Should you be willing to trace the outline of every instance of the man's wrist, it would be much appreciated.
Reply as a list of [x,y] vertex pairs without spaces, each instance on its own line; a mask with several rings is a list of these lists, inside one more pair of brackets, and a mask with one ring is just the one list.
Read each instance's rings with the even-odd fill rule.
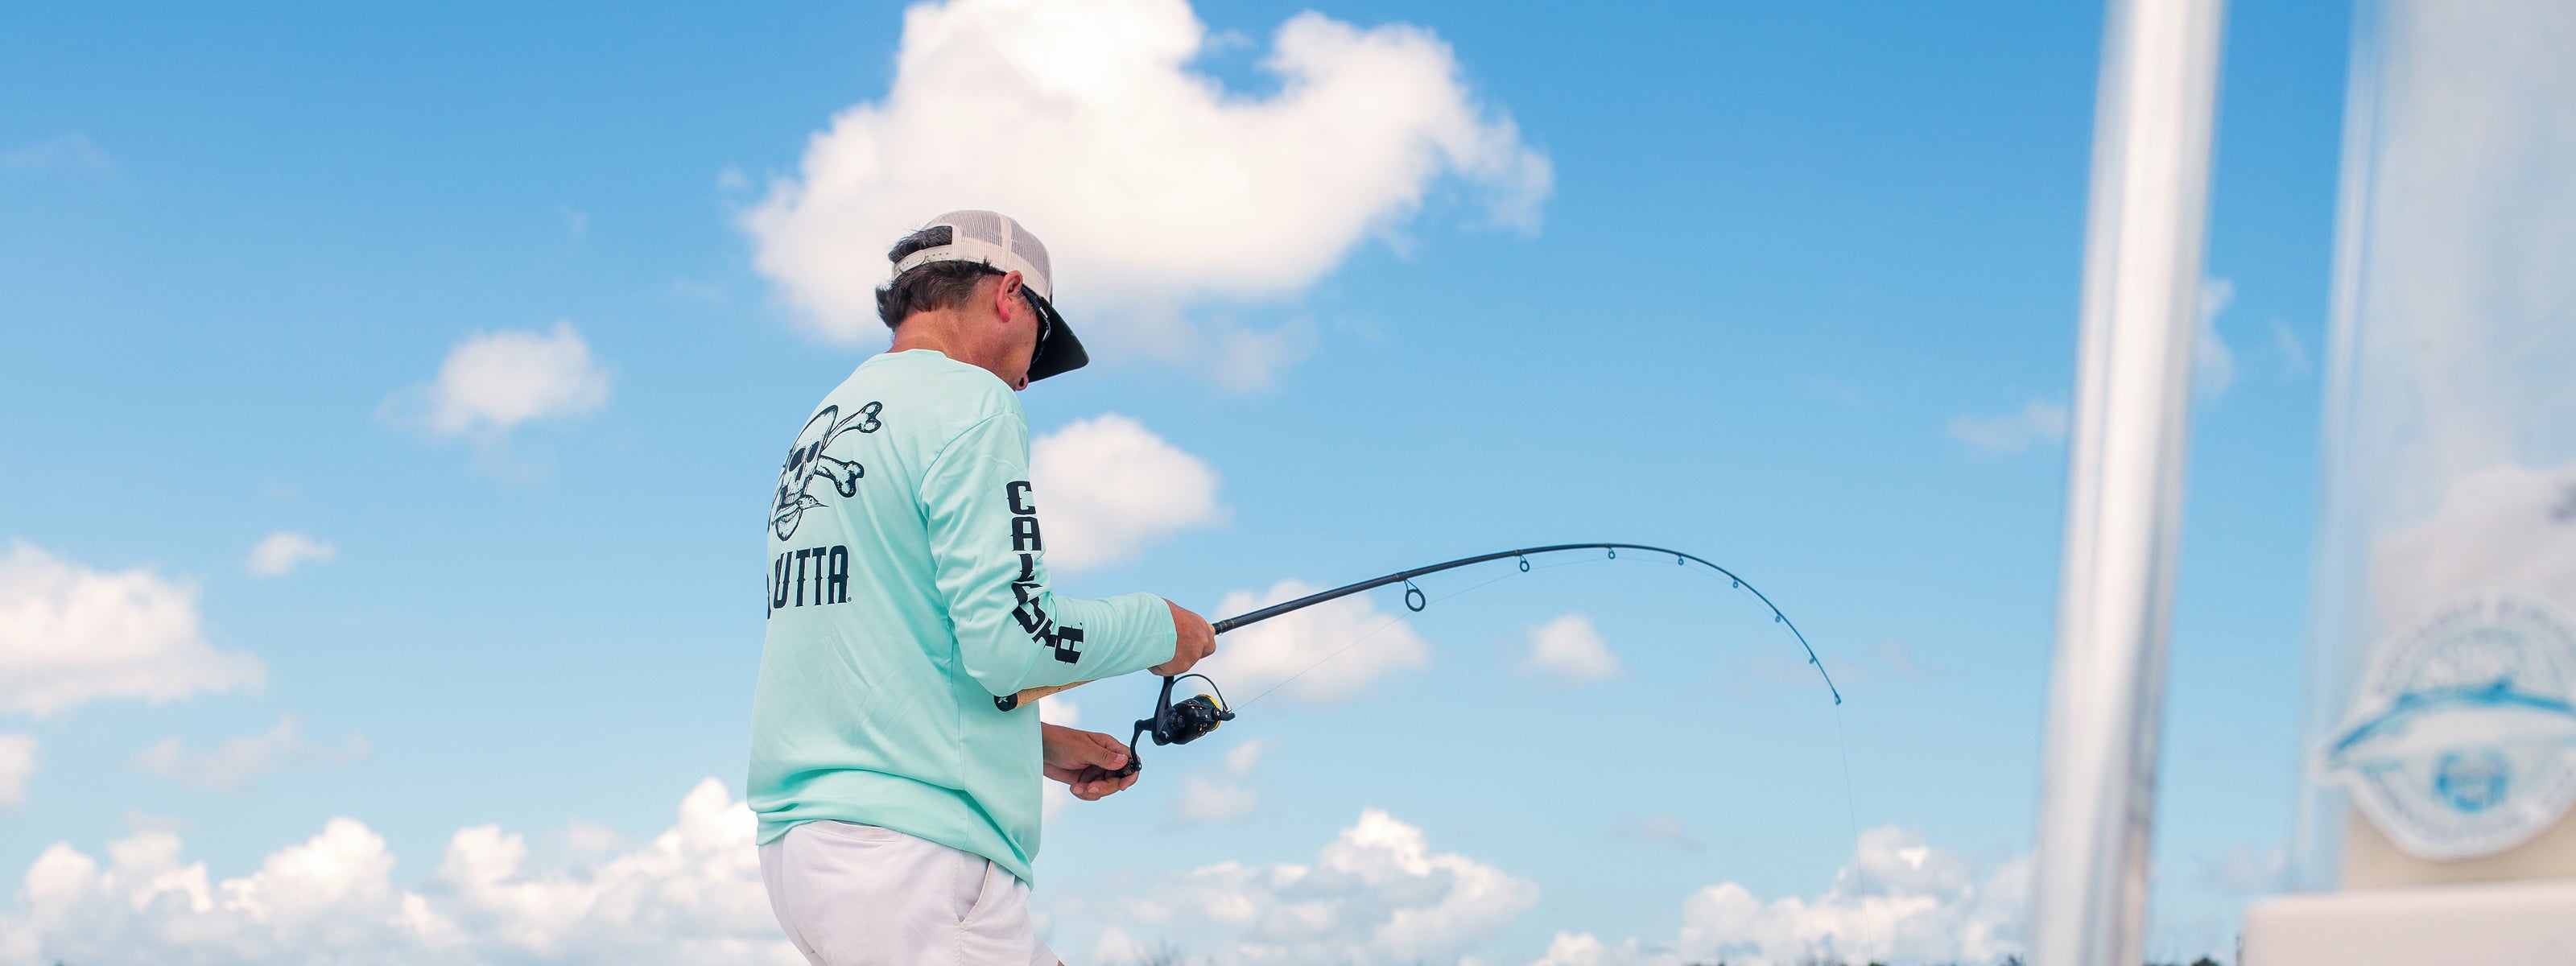
[[1164,650],[1161,657],[1148,663],[1148,668],[1159,666],[1170,662],[1177,656],[1180,639],[1178,605],[1168,599],[1157,597],[1166,605],[1165,613],[1167,633]]

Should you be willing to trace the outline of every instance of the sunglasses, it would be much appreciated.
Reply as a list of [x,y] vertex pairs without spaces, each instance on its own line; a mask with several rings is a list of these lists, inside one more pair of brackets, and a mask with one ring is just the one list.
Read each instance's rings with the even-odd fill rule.
[[1038,321],[1039,334],[1031,355],[1032,364],[1044,354],[1045,348],[1053,327],[1051,321],[1054,315],[1051,305],[1046,300],[1024,285],[1020,293],[1030,302]]

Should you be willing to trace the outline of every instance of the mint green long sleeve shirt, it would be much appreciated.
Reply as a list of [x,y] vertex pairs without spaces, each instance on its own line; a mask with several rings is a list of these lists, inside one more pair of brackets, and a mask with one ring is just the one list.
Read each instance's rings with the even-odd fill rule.
[[925,349],[871,357],[826,397],[796,437],[782,466],[770,513],[766,635],[754,708],[747,797],[766,845],[800,822],[827,819],[881,826],[987,857],[1027,882],[1040,840],[1042,742],[1035,703],[1004,713],[993,699],[1027,689],[1126,674],[1170,660],[1177,638],[1166,602],[1147,593],[1083,601],[1050,590],[1036,493],[1029,484],[1029,433],[1016,395],[990,372]]

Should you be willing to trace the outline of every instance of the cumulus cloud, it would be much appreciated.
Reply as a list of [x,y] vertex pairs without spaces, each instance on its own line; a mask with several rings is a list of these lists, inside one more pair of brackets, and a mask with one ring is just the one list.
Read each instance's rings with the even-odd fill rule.
[[1172,875],[1151,887],[1144,896],[1122,901],[1093,958],[1112,962],[1154,949],[1137,938],[1154,935],[1185,948],[1210,952],[1218,963],[1412,963],[1418,961],[1454,961],[1489,940],[1538,900],[1536,885],[1462,855],[1433,851],[1423,831],[1372,808],[1321,850],[1313,863],[1244,864],[1230,861]]
[[[1480,195],[1496,222],[1532,227],[1553,179],[1547,159],[1523,143],[1511,120],[1477,102],[1448,46],[1427,30],[1399,23],[1364,29],[1307,11],[1277,29],[1263,66],[1280,80],[1277,94],[1247,96],[1187,67],[1211,40],[1185,0],[953,0],[910,7],[886,98],[847,107],[809,141],[796,177],[777,179],[744,218],[758,270],[776,284],[812,334],[847,345],[883,339],[871,289],[884,281],[886,247],[928,218],[956,208],[993,208],[1014,216],[1047,242],[1068,311],[1110,342],[1154,343],[1178,354],[1203,355],[1208,339],[1174,321],[1192,303],[1285,297],[1315,282],[1367,236],[1410,218],[1435,186],[1455,182]],[[1298,346],[1236,343],[1229,352],[1294,352]]]
[[1257,739],[1244,742],[1228,750],[1221,758],[1222,771],[1218,774],[1198,773],[1184,777],[1179,793],[1173,800],[1171,827],[1199,824],[1223,824],[1244,821],[1257,809],[1259,797],[1247,780],[1269,747],[1267,742]]
[[[1226,683],[1229,693],[1244,701],[1278,686],[1282,696],[1314,704],[1330,704],[1354,698],[1391,673],[1428,666],[1430,648],[1405,621],[1379,612],[1366,595],[1353,595],[1264,621],[1229,633],[1214,655],[1196,669]],[[1279,582],[1260,595],[1247,591],[1228,592],[1216,610],[1221,614],[1239,614],[1327,589],[1292,579]]]
[[2033,399],[2016,412],[1992,416],[1962,415],[1952,418],[1947,431],[1955,439],[1976,449],[1992,453],[2020,452],[2036,444],[2062,442],[2067,436],[2069,415],[2064,405]]
[[353,735],[339,748],[306,740],[300,733],[300,721],[288,715],[263,734],[231,737],[205,753],[189,753],[180,737],[167,737],[141,751],[134,763],[135,769],[186,785],[222,791],[237,790],[254,778],[300,761],[344,766],[364,761],[371,750],[364,737]]
[[61,843],[49,847],[28,868],[13,911],[0,912],[0,961],[328,964],[353,962],[429,966],[538,961],[637,964],[762,963],[792,966],[803,961],[780,935],[761,886],[751,813],[709,778],[682,800],[678,822],[642,847],[569,870],[531,869],[524,837],[486,825],[457,831],[430,879],[413,889],[397,884],[387,842],[355,818],[334,818],[312,839],[274,852],[251,875],[213,881],[203,863],[183,861],[181,838],[167,831],[145,831],[109,844],[106,862]]
[[1765,903],[1733,881],[1705,888],[1685,900],[1678,948],[1683,957],[1721,958],[1731,962],[1797,963],[1812,958],[1847,961],[1988,961],[2019,952],[2027,897],[2028,859],[2013,860],[1982,876],[1976,862],[1923,845],[1916,835],[1890,825],[1863,832],[1853,856],[1825,892],[1812,898],[1786,897]]
[[1173,446],[1132,419],[1114,413],[1073,423],[1035,440],[1031,446],[1031,471],[1035,497],[1039,502],[1049,565],[1068,572],[1129,561],[1144,547],[1186,527],[1215,523],[1225,514],[1216,497],[1220,475],[1203,460]]
[[1530,649],[1522,665],[1523,672],[1545,676],[1564,683],[1596,682],[1616,678],[1622,673],[1622,663],[1607,647],[1606,643],[1588,616],[1580,614],[1566,614],[1529,630]]
[[24,806],[28,783],[39,766],[39,742],[34,736],[22,734],[0,734],[0,809],[15,809]]
[[1676,940],[1647,942],[1633,937],[1610,943],[1590,933],[1557,933],[1536,966],[1674,966],[1710,962],[1764,966],[1860,962],[1988,963],[2021,953],[2029,870],[2026,856],[1984,872],[1968,859],[1925,846],[1912,835],[1890,825],[1862,833],[1853,857],[1822,895],[1762,901],[1732,881],[1703,889],[1684,900],[1682,926]]
[[64,561],[22,541],[13,541],[8,555],[0,558],[0,711],[49,716],[99,698],[137,698],[160,704],[202,692],[256,686],[264,679],[264,665],[251,655],[216,649],[202,637],[194,589],[140,569],[106,573]]
[[1672,956],[1646,953],[1633,938],[1618,946],[1609,946],[1591,934],[1557,932],[1545,952],[1532,966],[1612,966],[1616,964],[1672,962]]
[[442,434],[501,433],[531,420],[584,416],[604,406],[610,395],[610,377],[594,361],[588,345],[569,323],[559,322],[547,333],[511,330],[476,334],[453,347],[442,363],[436,381],[428,387],[427,426]]
[[304,561],[327,561],[336,559],[337,550],[330,542],[317,540],[303,534],[289,531],[278,531],[267,536],[254,545],[245,563],[246,570],[255,576],[274,577],[287,574]]

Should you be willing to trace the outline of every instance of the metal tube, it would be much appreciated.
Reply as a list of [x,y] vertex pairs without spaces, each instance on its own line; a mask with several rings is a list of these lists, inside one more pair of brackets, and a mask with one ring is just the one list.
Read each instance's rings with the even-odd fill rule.
[[2071,429],[2068,499],[2033,888],[2029,959],[2033,966],[2134,966],[2142,956],[2157,738],[2189,416],[2191,357],[2197,329],[2212,125],[2223,0],[2113,0],[2106,19],[2085,263],[2077,392]]

